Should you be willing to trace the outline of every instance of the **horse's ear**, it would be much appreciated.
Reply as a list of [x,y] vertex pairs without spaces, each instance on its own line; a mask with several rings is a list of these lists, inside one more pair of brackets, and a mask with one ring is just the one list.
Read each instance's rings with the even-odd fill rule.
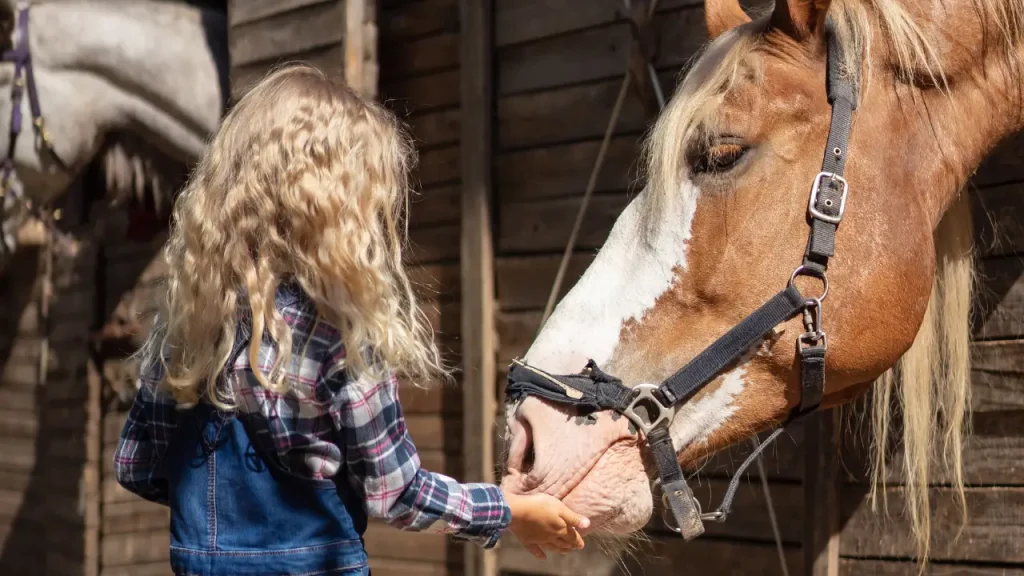
[[737,0],[705,0],[705,16],[707,32],[710,39],[713,40],[726,31],[749,22],[750,18],[744,11]]
[[803,41],[823,37],[826,14],[831,0],[776,0],[773,12],[771,16],[770,25],[795,39]]

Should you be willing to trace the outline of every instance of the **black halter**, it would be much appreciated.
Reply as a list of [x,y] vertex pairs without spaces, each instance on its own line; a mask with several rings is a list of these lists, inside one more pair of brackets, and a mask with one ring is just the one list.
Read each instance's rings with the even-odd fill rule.
[[[674,522],[665,521],[687,541],[703,534],[703,521],[725,521],[743,472],[784,429],[787,424],[817,409],[824,392],[826,336],[822,328],[822,301],[828,293],[827,261],[834,254],[835,232],[844,215],[848,186],[843,174],[853,112],[857,101],[855,88],[849,77],[841,73],[843,51],[829,21],[826,27],[828,53],[827,82],[828,97],[832,110],[831,125],[821,172],[814,177],[808,205],[808,216],[811,229],[803,262],[793,273],[787,286],[659,385],[642,384],[629,388],[619,379],[605,373],[591,360],[579,375],[550,375],[517,359],[510,366],[506,391],[507,402],[513,403],[531,395],[558,403],[576,406],[582,412],[613,410],[625,416],[645,438],[657,466],[666,512],[671,511]],[[796,340],[801,372],[801,400],[785,423],[760,444],[735,472],[719,510],[703,514],[686,481],[671,442],[669,427],[677,407],[684,403],[754,346],[759,344],[778,326],[802,312],[805,331]],[[821,280],[824,289],[819,297],[807,298],[795,287],[797,276],[812,276]]]

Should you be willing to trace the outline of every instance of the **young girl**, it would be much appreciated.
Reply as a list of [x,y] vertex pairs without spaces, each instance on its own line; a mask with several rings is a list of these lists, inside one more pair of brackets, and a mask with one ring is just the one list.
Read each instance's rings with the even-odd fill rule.
[[403,219],[413,150],[390,114],[307,66],[279,69],[256,86],[228,114],[174,208],[172,231],[165,251],[170,270],[166,311],[144,347],[140,387],[113,460],[119,484],[142,497],[171,507],[171,565],[177,575],[368,574],[362,538],[368,516],[386,519],[392,526],[409,530],[437,529],[490,549],[508,527],[538,557],[546,549],[564,552],[584,546],[580,532],[589,524],[553,497],[508,495],[492,484],[463,484],[423,469],[407,431],[398,397],[397,375],[414,380],[446,375],[427,323],[417,305],[402,263],[400,223]]

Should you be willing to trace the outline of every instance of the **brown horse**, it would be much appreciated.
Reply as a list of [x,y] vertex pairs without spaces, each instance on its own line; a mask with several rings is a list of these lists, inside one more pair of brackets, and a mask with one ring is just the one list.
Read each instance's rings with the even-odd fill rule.
[[[832,113],[826,93],[826,16],[845,51],[842,70],[859,94],[845,166],[850,195],[828,272],[831,287],[823,308],[828,350],[823,407],[838,406],[865,395],[874,382],[875,474],[883,470],[890,400],[898,399],[902,415],[909,512],[922,557],[929,537],[927,487],[931,463],[944,461],[962,494],[961,451],[968,407],[968,329],[972,277],[970,216],[961,193],[970,175],[1000,140],[1024,127],[1024,0],[778,0],[772,12],[752,21],[734,0],[706,0],[707,27],[713,42],[690,71],[650,134],[646,149],[647,187],[626,207],[590,268],[560,303],[525,356],[525,362],[553,374],[576,374],[589,359],[630,386],[659,383],[785,286],[807,247],[808,192],[821,164]],[[580,418],[572,409],[531,396],[508,406],[506,490],[556,494],[604,533],[624,535],[642,528],[652,514],[651,465],[627,420],[608,410]],[[691,469],[709,454],[782,422],[801,399],[794,341],[803,330],[798,317],[778,326],[763,342],[676,410],[669,431],[681,465]],[[809,279],[805,294],[822,290]]]

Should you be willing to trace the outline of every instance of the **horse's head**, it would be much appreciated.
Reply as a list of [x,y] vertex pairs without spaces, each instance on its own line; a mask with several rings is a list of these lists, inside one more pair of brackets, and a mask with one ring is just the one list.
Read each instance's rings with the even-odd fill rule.
[[[912,346],[927,314],[936,274],[936,228],[980,159],[1001,137],[1021,124],[997,79],[972,81],[971,66],[985,67],[1019,38],[1004,38],[985,47],[962,36],[954,43],[950,23],[960,21],[959,33],[972,35],[986,28],[967,4],[930,24],[917,16],[932,8],[916,2],[906,9],[888,0],[801,1],[778,0],[773,13],[750,22],[735,0],[707,0],[707,26],[714,41],[692,68],[653,129],[647,145],[647,187],[625,208],[592,265],[556,309],[523,359],[529,364],[554,374],[579,373],[589,359],[630,386],[662,381],[784,287],[804,256],[807,243],[809,194],[825,154],[831,111],[826,91],[826,11],[848,56],[842,69],[859,92],[845,169],[850,193],[828,271],[829,291],[824,303],[824,326],[828,339],[824,406],[841,404],[861,394]],[[652,512],[651,465],[627,420],[607,411],[580,418],[573,410],[531,397],[510,406],[508,474],[502,484],[515,492],[550,492],[609,532],[622,533],[641,529]],[[783,421],[800,400],[800,384],[795,341],[804,330],[799,316],[778,326],[768,338],[677,410],[669,430],[681,464],[691,466],[702,457]],[[796,284],[805,295],[821,294],[822,286],[813,278],[799,278]],[[965,384],[962,376],[948,395],[951,407],[961,404]],[[907,423],[908,428],[932,426],[933,412],[923,424]]]

